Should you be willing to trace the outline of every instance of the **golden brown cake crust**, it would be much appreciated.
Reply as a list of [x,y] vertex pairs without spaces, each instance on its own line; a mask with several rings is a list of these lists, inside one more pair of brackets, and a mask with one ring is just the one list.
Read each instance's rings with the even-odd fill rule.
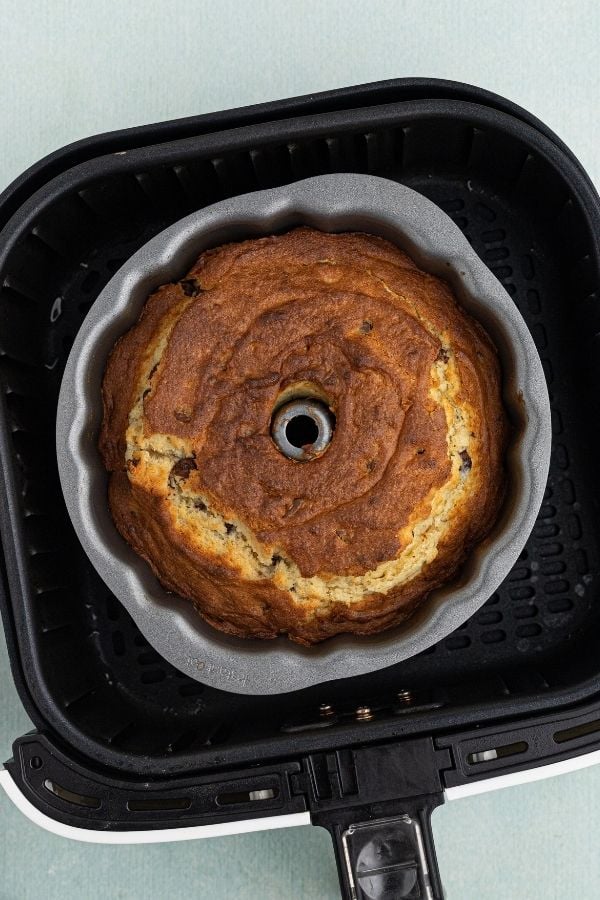
[[[270,638],[283,633],[302,643],[312,643],[342,632],[369,634],[402,622],[432,589],[452,578],[475,543],[485,536],[496,519],[504,492],[503,458],[507,431],[496,352],[484,329],[461,309],[446,282],[422,272],[409,257],[383,239],[363,234],[327,234],[301,227],[284,235],[227,245],[204,253],[181,283],[162,286],[148,299],[138,323],[115,344],[103,382],[104,417],[99,447],[111,476],[109,498],[113,517],[121,534],[148,562],[164,587],[192,600],[202,615],[215,627],[240,636]],[[281,455],[270,435],[271,414],[282,394],[300,385],[326,399],[336,418],[334,438],[325,454],[309,462],[296,462]]]

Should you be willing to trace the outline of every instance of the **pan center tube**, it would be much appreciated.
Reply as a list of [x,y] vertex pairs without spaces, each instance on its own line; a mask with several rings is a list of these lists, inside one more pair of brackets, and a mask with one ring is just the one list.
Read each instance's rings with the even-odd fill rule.
[[317,458],[325,452],[331,442],[335,426],[335,416],[325,402],[318,399],[307,397],[297,397],[275,409],[271,422],[271,436],[279,451],[289,459],[305,462]]

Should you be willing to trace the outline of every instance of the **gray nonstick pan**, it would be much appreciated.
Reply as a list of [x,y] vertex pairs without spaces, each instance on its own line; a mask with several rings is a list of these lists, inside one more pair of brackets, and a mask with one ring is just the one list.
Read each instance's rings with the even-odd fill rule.
[[[387,179],[355,174],[338,174],[307,179],[287,186],[235,197],[193,213],[152,239],[122,266],[96,300],[78,333],[65,370],[59,398],[56,435],[59,472],[68,510],[83,548],[108,587],[125,606],[149,642],[167,660],[193,678],[217,688],[248,694],[274,694],[301,689],[321,682],[359,675],[398,663],[441,640],[477,611],[503,581],[526,543],[543,498],[550,458],[551,436],[549,400],[541,363],[529,331],[509,295],[474,252],[458,228],[439,208],[418,193]],[[226,242],[280,232],[305,223],[325,231],[364,231],[385,237],[410,254],[420,267],[449,281],[464,307],[486,327],[499,350],[503,371],[504,401],[515,429],[507,455],[509,486],[504,509],[491,535],[475,549],[457,579],[433,592],[409,621],[397,628],[372,637],[339,636],[309,648],[296,645],[282,637],[271,641],[244,640],[224,635],[203,621],[189,602],[163,589],[145,562],[119,537],[107,505],[107,477],[96,445],[102,415],[101,382],[107,358],[117,338],[135,322],[148,295],[161,284],[181,278],[203,250]]]

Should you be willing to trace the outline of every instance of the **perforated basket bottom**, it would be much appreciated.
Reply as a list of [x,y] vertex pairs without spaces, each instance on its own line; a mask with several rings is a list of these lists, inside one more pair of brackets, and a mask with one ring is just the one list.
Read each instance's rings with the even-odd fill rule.
[[[2,368],[10,437],[20,496],[16,502],[26,545],[24,558],[30,585],[20,599],[12,584],[17,627],[25,607],[31,623],[20,631],[34,665],[28,678],[45,718],[83,744],[91,740],[111,749],[111,762],[131,766],[136,756],[178,767],[192,752],[199,761],[205,749],[213,761],[225,761],[230,749],[251,758],[253,741],[277,737],[290,724],[317,719],[319,702],[350,712],[365,700],[390,710],[397,690],[408,687],[422,699],[459,707],[475,699],[482,704],[521,692],[547,693],[593,674],[600,666],[595,635],[599,547],[591,497],[598,494],[598,473],[589,453],[596,426],[585,405],[593,385],[583,371],[589,349],[581,334],[598,332],[598,313],[591,299],[589,271],[581,275],[581,262],[589,251],[578,208],[565,183],[520,142],[504,140],[501,167],[488,151],[498,137],[466,123],[460,130],[450,115],[433,123],[413,118],[411,126],[315,137],[208,158],[196,158],[98,179],[84,188],[72,184],[27,231],[7,260],[0,299]],[[530,541],[506,582],[473,619],[428,652],[382,672],[285,696],[259,699],[238,696],[206,688],[175,670],[154,652],[93,570],[75,538],[64,508],[54,458],[54,419],[61,374],[76,331],[99,291],[125,259],[157,232],[195,208],[225,196],[326,171],[363,171],[395,178],[432,199],[451,216],[509,292],[528,323],[544,363],[553,409],[554,451],[546,498]]]

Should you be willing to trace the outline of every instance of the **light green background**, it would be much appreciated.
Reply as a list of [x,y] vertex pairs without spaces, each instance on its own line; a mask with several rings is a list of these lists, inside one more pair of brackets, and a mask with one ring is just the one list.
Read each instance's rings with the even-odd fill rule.
[[[47,0],[37,3],[0,1],[0,189],[35,160],[65,143],[96,132],[391,77],[425,74],[476,83],[516,100],[549,124],[571,146],[599,185],[600,3],[515,0],[468,2],[311,2],[181,2],[86,0]],[[264,900],[336,899],[336,877],[327,833],[309,827],[200,842],[139,847],[103,847],[70,842],[45,833],[20,815],[3,794],[0,798],[0,897],[9,900],[96,900],[116,897],[131,900],[260,898]],[[600,855],[598,851],[600,768],[454,803],[435,812],[434,828],[448,900],[596,900],[600,895]],[[11,740],[29,727],[11,683],[4,647],[0,647],[0,758],[9,757]]]

